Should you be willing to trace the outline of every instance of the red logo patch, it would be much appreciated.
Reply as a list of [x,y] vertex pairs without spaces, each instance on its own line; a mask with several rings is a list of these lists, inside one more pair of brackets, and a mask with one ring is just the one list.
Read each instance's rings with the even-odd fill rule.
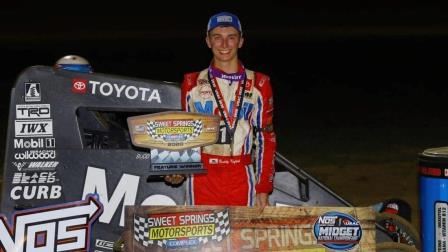
[[72,87],[71,91],[74,93],[85,94],[87,90],[87,80],[81,79],[73,79],[72,82]]

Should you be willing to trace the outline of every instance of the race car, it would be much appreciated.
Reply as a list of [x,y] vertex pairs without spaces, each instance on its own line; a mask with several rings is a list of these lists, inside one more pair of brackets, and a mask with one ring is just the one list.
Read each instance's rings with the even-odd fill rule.
[[[102,212],[92,229],[90,249],[101,251],[113,248],[113,243],[119,239],[124,230],[124,219],[125,205],[185,205],[185,185],[173,186],[167,184],[157,176],[150,176],[151,164],[151,150],[137,147],[132,144],[126,120],[132,116],[169,111],[180,111],[180,84],[174,83],[97,73],[86,67],[76,70],[50,66],[32,66],[23,71],[17,79],[11,93],[2,190],[1,212],[10,218],[13,213],[83,200],[93,194],[101,203],[103,207]],[[279,153],[276,153],[276,173],[274,181],[274,189],[269,199],[271,205],[312,206],[353,206]],[[390,242],[397,241],[396,235],[392,237],[390,229],[377,225],[377,242]],[[418,248],[418,235],[414,235],[411,242]]]

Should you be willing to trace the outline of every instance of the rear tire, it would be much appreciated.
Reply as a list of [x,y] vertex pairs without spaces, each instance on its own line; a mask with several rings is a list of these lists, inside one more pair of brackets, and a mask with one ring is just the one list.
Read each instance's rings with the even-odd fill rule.
[[[384,213],[376,213],[376,223],[381,225],[383,223],[387,222],[392,224],[396,226],[396,232],[387,234],[392,238],[392,234],[398,235],[398,242],[383,242],[377,243],[377,249],[384,249],[380,251],[419,251],[421,247],[421,244],[419,232],[416,230],[414,226],[405,219],[396,214]],[[397,250],[389,250],[391,249],[399,249]]]

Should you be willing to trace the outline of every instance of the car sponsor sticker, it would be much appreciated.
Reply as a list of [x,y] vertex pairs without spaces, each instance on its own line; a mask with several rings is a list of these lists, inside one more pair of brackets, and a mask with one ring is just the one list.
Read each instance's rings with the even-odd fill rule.
[[17,104],[16,107],[16,115],[17,119],[33,119],[50,118],[51,116],[50,108],[51,108],[50,104]]
[[25,161],[20,161],[16,162],[12,162],[12,165],[19,171],[52,171],[56,169],[58,167],[59,163],[58,161],[33,161],[29,162]]
[[87,91],[87,83],[88,81],[84,79],[73,79],[72,82],[72,87],[71,91],[74,93],[85,94]]
[[40,120],[15,120],[15,137],[26,137],[53,136],[53,123],[52,119],[42,119]]
[[129,100],[139,100],[149,102],[154,102],[161,103],[161,99],[160,94],[158,89],[151,89],[147,87],[141,87],[127,84],[104,82],[89,80],[87,80],[75,78],[76,79],[72,79],[72,92],[75,93],[84,94],[89,93],[93,95],[109,97],[122,98]]
[[54,150],[26,150],[26,151],[14,153],[14,159],[17,160],[35,160],[37,159],[42,160],[55,159],[56,157],[56,151]]
[[24,138],[26,139],[21,138],[19,139],[15,139],[13,140],[14,148],[17,149],[27,149],[46,148],[55,148],[55,138]]
[[40,83],[36,82],[29,82],[25,83],[25,102],[40,102],[41,100],[41,94]]
[[59,180],[56,176],[56,172],[54,171],[52,172],[34,172],[30,173],[22,172],[15,172],[13,176],[12,184],[52,184],[59,181]]
[[109,250],[113,250],[114,242],[100,239],[96,239],[95,243],[95,247],[96,247]]
[[22,200],[20,199],[31,200],[36,199],[36,200],[59,199],[62,195],[62,185],[17,185],[12,188],[10,192],[10,198],[13,200]]
[[32,251],[88,251],[90,244],[92,226],[102,212],[103,207],[95,197],[89,196],[85,200],[25,210],[16,212],[9,222],[4,215],[0,215],[0,247],[5,251],[13,251],[17,252]]

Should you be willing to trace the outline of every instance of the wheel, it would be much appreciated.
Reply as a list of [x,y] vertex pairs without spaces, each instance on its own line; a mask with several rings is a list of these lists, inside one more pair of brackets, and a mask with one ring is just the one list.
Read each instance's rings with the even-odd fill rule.
[[[421,244],[419,232],[405,219],[396,214],[384,213],[376,213],[376,223],[381,227],[383,232],[384,232],[391,238],[393,242],[381,242],[377,243],[377,249],[381,245],[389,249],[402,249],[397,251],[417,251],[421,248]],[[393,250],[382,250],[385,251],[395,251]],[[415,250],[405,250],[413,248]],[[391,245],[394,247],[387,247]]]

